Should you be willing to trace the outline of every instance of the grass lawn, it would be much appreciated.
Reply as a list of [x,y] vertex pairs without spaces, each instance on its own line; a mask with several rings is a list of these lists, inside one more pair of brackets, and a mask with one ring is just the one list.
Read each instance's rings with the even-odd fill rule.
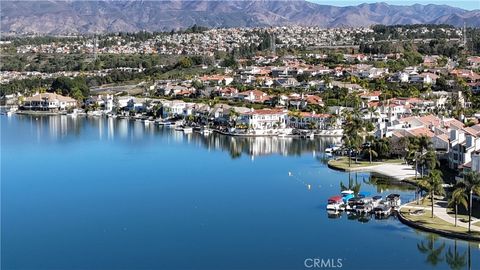
[[388,164],[399,164],[403,163],[403,159],[393,159],[381,161],[382,162],[375,161],[371,163],[368,161],[360,160],[357,162],[355,162],[355,158],[352,158],[351,165],[350,167],[349,165],[349,161],[348,157],[340,157],[332,161],[331,159],[328,163],[328,164],[333,167],[344,170],[348,170],[361,168],[379,165],[387,163]]
[[[468,235],[468,229],[459,226],[455,227],[454,225],[447,222],[437,217],[431,218],[431,211],[427,210],[421,215],[410,215],[407,208],[402,208],[401,211],[402,215],[407,219],[420,225],[427,227],[445,231],[458,233]],[[477,236],[475,237],[480,237],[480,232],[473,232],[469,235]]]

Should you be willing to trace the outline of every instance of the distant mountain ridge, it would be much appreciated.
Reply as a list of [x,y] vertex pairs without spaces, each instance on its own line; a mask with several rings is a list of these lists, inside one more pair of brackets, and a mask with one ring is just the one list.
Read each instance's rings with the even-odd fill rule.
[[450,24],[460,27],[465,21],[468,26],[480,27],[480,10],[469,11],[445,5],[436,5],[432,4],[424,5],[400,6],[383,3],[361,4],[357,6],[341,7],[326,5],[322,5],[302,0],[291,1],[271,0],[244,0],[240,1],[182,0],[148,1],[139,0],[70,1],[1,1],[1,33],[22,33],[53,34],[123,32],[131,32],[143,30],[152,31],[162,31],[189,27],[194,24],[211,27],[241,27],[298,25],[328,27],[367,26],[375,24],[393,25],[398,24]]

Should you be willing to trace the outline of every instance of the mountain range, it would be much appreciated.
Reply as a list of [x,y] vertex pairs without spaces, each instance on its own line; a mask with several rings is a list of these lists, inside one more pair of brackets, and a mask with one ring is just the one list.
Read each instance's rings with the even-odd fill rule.
[[5,34],[24,34],[28,33],[47,34],[95,33],[116,32],[133,32],[142,30],[153,31],[164,31],[189,27],[195,24],[210,27],[239,27],[301,25],[307,26],[336,27],[367,26],[375,24],[393,25],[398,24],[451,24],[459,27],[465,23],[469,26],[480,27],[480,9],[470,11],[445,5],[423,5],[417,4],[409,6],[390,5],[385,3],[361,4],[357,6],[342,7],[319,4],[302,0],[287,1],[283,0],[241,0],[223,1],[201,0],[163,0],[159,1],[125,0],[81,1],[76,0],[52,1],[10,1],[1,2],[1,32]]

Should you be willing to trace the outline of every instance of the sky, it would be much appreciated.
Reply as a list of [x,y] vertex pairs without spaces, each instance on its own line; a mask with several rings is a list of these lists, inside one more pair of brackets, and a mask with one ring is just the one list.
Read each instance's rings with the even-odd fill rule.
[[314,2],[321,4],[340,6],[349,6],[358,5],[362,3],[367,3],[384,2],[389,4],[398,5],[412,5],[417,3],[425,5],[428,4],[437,4],[441,5],[443,4],[468,10],[480,9],[480,0],[419,0],[360,0],[356,0],[358,1],[352,0],[308,0]]

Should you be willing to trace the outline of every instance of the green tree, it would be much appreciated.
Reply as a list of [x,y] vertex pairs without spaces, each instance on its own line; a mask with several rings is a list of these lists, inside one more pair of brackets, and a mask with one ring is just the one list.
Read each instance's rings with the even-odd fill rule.
[[463,187],[457,187],[452,193],[451,197],[448,203],[449,208],[450,207],[454,207],[455,213],[455,226],[457,226],[458,205],[462,205],[467,209],[468,207],[467,196],[465,192],[465,188]]
[[471,231],[471,227],[472,205],[472,197],[473,193],[480,195],[480,174],[476,172],[472,171],[470,171],[464,175],[463,179],[457,184],[461,187],[464,187],[466,192],[469,196],[469,232]]
[[435,194],[439,195],[443,195],[444,194],[442,174],[442,172],[438,170],[432,170],[427,177],[422,178],[418,183],[420,187],[424,189],[426,191],[429,196],[431,200],[431,216],[433,219],[434,215],[434,206]]

